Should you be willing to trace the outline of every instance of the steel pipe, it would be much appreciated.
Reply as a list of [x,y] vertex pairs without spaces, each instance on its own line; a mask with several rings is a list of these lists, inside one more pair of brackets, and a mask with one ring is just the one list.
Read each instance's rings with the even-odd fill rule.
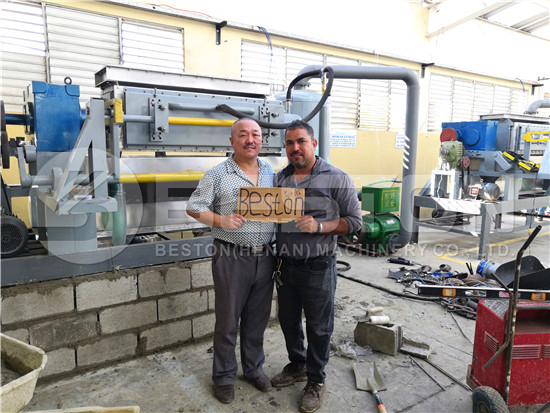
[[[178,110],[200,111],[215,112],[217,105],[213,105],[203,104],[204,105],[196,104],[192,105],[186,104],[172,103],[168,104],[169,109]],[[234,107],[234,109],[246,114],[252,115],[256,114],[256,109],[249,107]]]
[[[407,86],[405,141],[403,160],[403,172],[401,196],[400,223],[400,232],[389,240],[389,248],[393,251],[401,248],[408,244],[412,238],[413,224],[414,186],[416,163],[420,88],[418,78],[414,71],[401,67],[369,66],[331,66],[335,79],[372,79],[403,80]],[[304,68],[298,75],[314,70],[319,70],[327,66],[313,65]],[[304,87],[312,76],[301,79],[295,87]]]
[[535,114],[539,108],[550,108],[550,99],[545,99],[541,100],[538,100],[530,104],[528,108],[525,113],[528,114]]
[[188,125],[209,126],[230,127],[234,124],[236,120],[226,119],[219,119],[197,118],[175,117],[169,117],[169,124],[182,125]]
[[204,174],[203,172],[188,172],[186,173],[153,173],[131,174],[121,174],[120,183],[145,183],[168,182],[196,181],[200,180]]

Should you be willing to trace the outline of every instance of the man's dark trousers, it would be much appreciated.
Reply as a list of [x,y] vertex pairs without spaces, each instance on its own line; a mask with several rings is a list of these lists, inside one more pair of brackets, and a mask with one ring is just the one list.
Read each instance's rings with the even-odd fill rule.
[[[325,256],[307,260],[294,261],[287,259],[282,259],[281,276],[282,285],[278,287],[277,291],[279,307],[279,321],[283,332],[290,361],[294,363],[306,364],[308,379],[317,383],[323,383],[325,378],[324,368],[328,362],[330,351],[330,341],[334,326],[334,301],[337,278],[336,261],[336,256]],[[303,308],[305,314],[308,349],[304,348],[304,334],[301,321]]]
[[244,375],[248,378],[254,378],[264,374],[262,366],[265,360],[263,345],[264,333],[270,316],[273,293],[273,281],[272,277],[275,261],[272,251],[268,249],[256,254],[236,246],[231,246],[215,241],[212,262],[215,296],[215,317],[213,379],[215,386],[230,385],[234,383],[238,368],[235,352],[237,333],[240,319],[240,344],[241,362]]

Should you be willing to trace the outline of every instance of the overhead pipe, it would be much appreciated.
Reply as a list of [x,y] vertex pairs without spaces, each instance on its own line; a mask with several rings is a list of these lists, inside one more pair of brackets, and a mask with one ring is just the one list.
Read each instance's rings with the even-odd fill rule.
[[538,100],[530,104],[528,108],[525,113],[528,114],[535,114],[539,108],[550,108],[550,99],[545,99],[541,100]]
[[[400,67],[365,66],[331,66],[335,78],[350,79],[376,79],[401,80],[405,82],[407,86],[405,145],[403,157],[403,172],[401,196],[400,223],[400,233],[392,236],[388,246],[390,250],[394,251],[403,247],[409,243],[412,237],[413,225],[414,186],[416,163],[420,89],[418,78],[412,70]],[[303,68],[298,77],[305,73],[326,68],[326,66],[318,65],[313,65]],[[296,88],[304,87],[312,76],[302,78],[296,85]]]
[[[324,73],[327,73],[328,79],[327,85],[319,101],[312,111],[302,119],[305,122],[309,122],[322,108],[330,95],[334,78],[332,68],[329,66],[320,66],[320,69],[317,69],[308,73],[303,71],[293,80],[292,80],[287,89],[285,105],[288,110],[291,99],[292,88],[299,83],[303,79],[309,79],[313,77],[322,77]],[[218,110],[236,117],[241,118],[247,115],[225,104],[221,104],[215,107]],[[263,121],[257,119],[256,121],[260,127],[275,129],[286,129],[291,123],[276,123]]]

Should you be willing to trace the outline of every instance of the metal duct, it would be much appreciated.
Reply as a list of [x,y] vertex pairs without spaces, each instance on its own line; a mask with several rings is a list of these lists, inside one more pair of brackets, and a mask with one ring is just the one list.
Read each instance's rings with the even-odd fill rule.
[[[401,196],[400,223],[400,232],[389,240],[389,249],[394,251],[403,247],[411,241],[413,225],[414,185],[416,162],[419,107],[419,96],[420,88],[417,76],[412,70],[400,67],[371,66],[367,67],[357,66],[331,66],[334,72],[334,78],[359,79],[374,79],[403,80],[407,86],[407,93],[405,139],[405,145],[403,157],[403,172]],[[327,66],[313,65],[303,68],[298,76],[309,71],[322,69]],[[310,78],[304,78],[296,84],[296,88],[305,87]],[[325,153],[324,148],[320,147],[319,153]]]
[[530,104],[528,108],[525,113],[528,114],[535,114],[539,108],[550,108],[550,99],[545,99],[541,100],[538,100]]

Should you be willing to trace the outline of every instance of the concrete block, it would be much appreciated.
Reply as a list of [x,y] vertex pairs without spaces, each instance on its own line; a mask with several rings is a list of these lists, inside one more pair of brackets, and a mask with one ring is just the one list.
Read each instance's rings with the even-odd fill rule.
[[139,297],[147,297],[160,295],[165,294],[166,291],[164,278],[159,270],[151,270],[138,274],[138,281]]
[[184,293],[168,297],[162,298],[158,300],[158,306],[159,320],[163,321],[187,316],[204,312],[208,310],[208,295],[207,291],[199,291],[195,292]]
[[167,269],[166,276],[166,293],[172,293],[185,291],[191,289],[191,272],[190,268],[182,267],[171,267]]
[[120,276],[115,274],[110,274],[104,278],[100,279],[91,278],[77,285],[76,290],[76,303],[78,311],[94,308],[101,308],[101,307],[133,301],[137,299],[137,277],[133,275]]
[[178,343],[187,341],[192,338],[191,320],[184,320],[176,322],[168,323],[143,331],[140,336],[140,341],[145,343],[144,347],[145,351],[149,351],[172,345]]
[[26,343],[29,343],[29,332],[27,329],[23,328],[22,329],[10,330],[6,330],[2,329],[2,333],[6,335]]
[[137,336],[134,334],[125,334],[102,339],[93,343],[77,347],[77,366],[82,367],[103,363],[109,361],[115,361],[123,358],[135,356],[137,347]]
[[57,374],[68,372],[76,368],[76,364],[75,349],[71,348],[62,348],[50,351],[46,353],[47,357],[48,357],[45,369],[41,372],[40,377],[46,377],[51,376]]
[[81,341],[94,337],[98,335],[97,326],[97,317],[95,313],[62,318],[34,325],[29,328],[30,336],[30,344],[46,350],[57,347],[65,346],[71,344],[75,344]]
[[191,268],[191,284],[193,289],[198,288],[209,286],[213,286],[213,282],[211,265],[211,258],[206,260],[202,260],[192,263]]
[[157,321],[157,305],[156,301],[145,301],[140,303],[119,306],[110,308],[100,311],[99,316],[101,331],[102,334],[107,334],[125,330],[154,323]]
[[214,310],[215,306],[215,293],[214,289],[212,289],[207,291],[208,295],[208,309],[210,310]]
[[70,312],[74,310],[74,290],[73,286],[69,284],[63,285],[48,283],[46,288],[44,285],[40,287],[36,284],[25,285],[20,288],[16,287],[2,289],[2,299],[1,303],[2,313],[2,325],[29,320]]
[[215,321],[215,313],[210,313],[192,319],[193,337],[196,339],[211,335],[214,333]]
[[369,345],[373,349],[391,355],[397,355],[402,343],[402,327],[396,324],[382,325],[372,324],[366,321],[359,321],[354,331],[354,338],[356,343],[361,346]]

